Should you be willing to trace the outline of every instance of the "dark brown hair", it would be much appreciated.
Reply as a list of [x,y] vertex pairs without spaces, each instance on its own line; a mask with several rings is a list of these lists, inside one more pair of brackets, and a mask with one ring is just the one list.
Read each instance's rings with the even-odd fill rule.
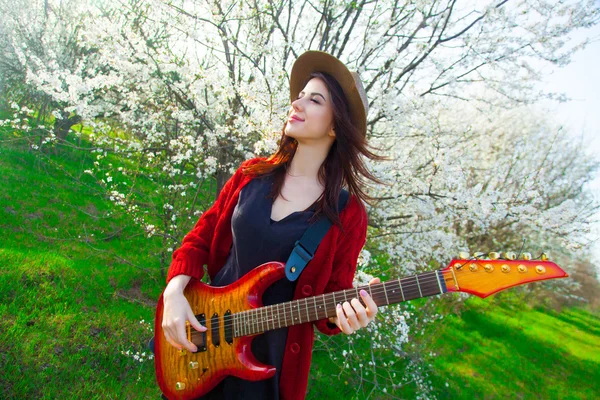
[[[315,213],[311,219],[311,223],[324,214],[336,225],[341,228],[341,223],[339,217],[338,200],[342,187],[346,187],[349,193],[370,204],[373,198],[367,195],[362,189],[366,182],[363,177],[380,184],[385,184],[369,172],[360,156],[361,154],[372,160],[384,160],[388,158],[373,153],[368,148],[379,149],[371,147],[359,129],[352,124],[347,100],[338,82],[331,76],[325,73],[313,72],[306,81],[304,86],[313,78],[321,79],[325,84],[331,96],[333,109],[334,127],[336,138],[318,172],[319,179],[326,184],[324,193],[317,199]],[[259,175],[274,174],[274,184],[270,196],[274,201],[280,193],[283,186],[286,171],[292,161],[298,144],[296,139],[285,135],[286,121],[283,127],[278,150],[268,158],[243,169],[244,174],[252,174]]]

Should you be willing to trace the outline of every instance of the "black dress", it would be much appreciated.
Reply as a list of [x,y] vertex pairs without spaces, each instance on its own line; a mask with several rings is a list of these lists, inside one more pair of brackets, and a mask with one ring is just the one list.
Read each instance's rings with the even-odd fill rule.
[[[272,207],[272,200],[268,198],[274,178],[270,175],[254,178],[241,190],[238,201],[232,216],[232,229],[233,243],[227,262],[211,282],[211,286],[224,286],[234,282],[257,266],[270,261],[286,262],[297,240],[299,240],[309,226],[308,220],[314,215],[315,203],[305,211],[295,212],[278,221],[274,221],[270,218]],[[252,344],[252,352],[260,362],[275,366],[277,371],[274,377],[266,380],[252,382],[233,377],[227,377],[209,393],[199,399],[205,400],[224,399],[228,400],[239,399],[279,399],[279,380],[287,336],[287,328],[276,329],[254,337]],[[284,278],[266,289],[263,296],[263,305],[269,305],[293,300],[295,283]]]

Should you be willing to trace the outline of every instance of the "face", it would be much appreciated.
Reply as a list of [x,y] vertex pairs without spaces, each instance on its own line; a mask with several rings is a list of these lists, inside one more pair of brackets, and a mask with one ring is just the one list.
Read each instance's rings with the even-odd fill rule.
[[300,141],[329,141],[333,142],[335,138],[332,100],[327,87],[321,79],[313,78],[307,84],[299,94],[297,99],[292,104],[285,130],[285,134]]

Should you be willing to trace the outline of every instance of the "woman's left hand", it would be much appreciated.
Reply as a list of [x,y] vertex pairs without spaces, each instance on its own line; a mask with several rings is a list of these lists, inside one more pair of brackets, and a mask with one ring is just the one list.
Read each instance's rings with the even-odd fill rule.
[[[378,309],[377,306],[373,300],[365,290],[361,290],[360,294],[366,306],[366,309],[356,297],[349,302],[345,302],[342,304],[338,304],[336,310],[337,317],[333,317],[329,318],[330,321],[338,326],[343,333],[347,334],[351,334],[360,329],[366,326],[375,318]],[[379,278],[374,278],[369,283],[369,285],[381,282]]]

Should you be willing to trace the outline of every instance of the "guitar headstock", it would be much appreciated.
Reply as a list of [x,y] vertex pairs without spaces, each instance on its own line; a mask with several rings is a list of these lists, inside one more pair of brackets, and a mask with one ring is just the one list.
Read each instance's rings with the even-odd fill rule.
[[448,292],[457,291],[469,293],[483,298],[500,291],[515,286],[531,282],[551,279],[568,277],[567,273],[556,264],[548,260],[547,254],[542,253],[538,260],[533,260],[530,253],[522,253],[519,258],[512,252],[483,254],[478,252],[470,256],[466,253],[460,253],[460,259],[453,259],[447,267],[441,270],[443,274]]

